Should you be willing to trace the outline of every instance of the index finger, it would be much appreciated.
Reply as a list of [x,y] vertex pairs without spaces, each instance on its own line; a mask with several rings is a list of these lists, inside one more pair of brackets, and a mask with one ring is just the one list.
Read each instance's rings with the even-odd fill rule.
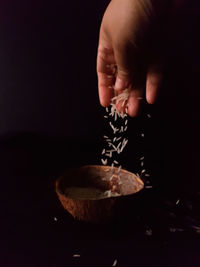
[[113,90],[113,86],[115,82],[115,62],[114,53],[112,49],[108,49],[99,45],[97,57],[97,69],[98,83],[99,97],[101,105],[105,107],[109,106],[111,98],[112,98],[114,94]]

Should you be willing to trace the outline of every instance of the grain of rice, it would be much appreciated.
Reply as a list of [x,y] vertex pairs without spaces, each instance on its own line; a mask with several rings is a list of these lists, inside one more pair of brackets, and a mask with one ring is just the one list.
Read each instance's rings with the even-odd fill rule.
[[115,149],[113,150],[117,151],[117,147],[113,144],[111,142],[111,146]]
[[144,137],[144,133],[141,133],[141,137]]
[[55,217],[54,216],[54,221],[55,221],[59,220]]
[[105,149],[103,149],[101,154],[103,154],[101,155],[105,154]]
[[127,125],[128,121],[127,119],[125,122],[125,125]]
[[141,167],[145,166],[144,165],[144,162],[142,160],[141,162]]
[[109,117],[105,115],[104,118],[108,118]]
[[115,142],[117,138],[115,137],[114,136],[113,142]]
[[115,140],[118,141],[123,137],[120,137]]
[[141,173],[145,173],[146,171],[144,168],[141,172]]
[[78,258],[76,257],[80,257],[80,254],[74,254],[73,257]]
[[127,131],[128,127],[126,126],[125,125],[124,131]]
[[146,230],[145,233],[147,236],[152,236],[152,228],[151,230],[150,228]]
[[115,259],[112,266],[113,266],[113,267],[117,265],[117,259]]
[[101,160],[103,165],[107,165],[107,159],[103,160],[102,158]]
[[149,185],[150,186],[145,186],[145,188],[150,189],[153,187]]
[[116,122],[117,118],[117,113],[115,113],[115,119],[114,119]]
[[176,205],[178,205],[180,201],[180,200],[179,198],[176,202]]
[[144,160],[144,156],[143,155],[140,159],[140,160]]
[[151,175],[146,173],[145,176],[147,177],[151,177],[149,176]]
[[109,178],[110,182],[114,176],[114,174]]
[[120,173],[121,169],[121,165],[120,165],[117,171],[118,175]]
[[118,161],[114,160],[113,162],[116,164],[119,164]]
[[146,115],[148,116],[146,117],[151,118],[151,115],[149,114]]
[[108,107],[106,107],[106,112],[109,112]]
[[107,139],[109,137],[105,135],[103,137]]

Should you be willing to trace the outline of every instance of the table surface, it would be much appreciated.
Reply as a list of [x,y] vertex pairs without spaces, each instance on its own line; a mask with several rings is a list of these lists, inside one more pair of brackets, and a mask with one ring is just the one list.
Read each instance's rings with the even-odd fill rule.
[[[61,140],[53,141],[40,136],[23,134],[17,136],[3,137],[0,144],[1,176],[1,190],[0,194],[2,199],[1,220],[1,233],[0,267],[32,266],[111,266],[117,258],[117,266],[164,266],[200,266],[200,257],[199,253],[200,243],[200,220],[199,213],[200,195],[182,196],[171,195],[156,188],[147,190],[143,196],[139,210],[135,216],[107,225],[92,225],[74,220],[62,207],[58,200],[54,190],[54,184],[55,180],[63,170],[72,165],[80,165],[88,163],[96,164],[94,160],[98,152],[97,145],[91,144],[65,142]],[[82,157],[87,149],[87,157]],[[81,257],[72,257],[78,253]]]

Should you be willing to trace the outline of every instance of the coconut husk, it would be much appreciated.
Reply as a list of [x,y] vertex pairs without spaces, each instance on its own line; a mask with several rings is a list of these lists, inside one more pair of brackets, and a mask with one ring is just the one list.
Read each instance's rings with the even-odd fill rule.
[[[88,165],[81,167],[68,170],[60,177],[56,181],[56,193],[64,208],[76,219],[91,222],[104,222],[111,221],[117,213],[119,214],[121,210],[125,210],[127,203],[134,196],[144,188],[144,182],[134,174],[125,170],[121,169],[119,173],[120,179],[120,186],[114,178],[110,182],[110,178],[114,172],[116,174],[118,170],[114,167],[93,165]],[[101,192],[103,193],[95,195],[97,193],[87,196],[81,193],[80,188],[84,194],[89,189],[87,188],[94,189],[94,192]],[[71,191],[77,188],[79,188],[78,195]],[[112,190],[110,196],[104,194],[104,192]],[[115,191],[112,189],[115,188]]]

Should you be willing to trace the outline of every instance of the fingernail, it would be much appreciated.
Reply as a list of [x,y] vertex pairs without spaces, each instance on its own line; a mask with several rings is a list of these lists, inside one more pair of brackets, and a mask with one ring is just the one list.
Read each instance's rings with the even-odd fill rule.
[[118,77],[117,78],[115,84],[115,90],[122,90],[126,88],[128,84],[127,83],[127,82]]

